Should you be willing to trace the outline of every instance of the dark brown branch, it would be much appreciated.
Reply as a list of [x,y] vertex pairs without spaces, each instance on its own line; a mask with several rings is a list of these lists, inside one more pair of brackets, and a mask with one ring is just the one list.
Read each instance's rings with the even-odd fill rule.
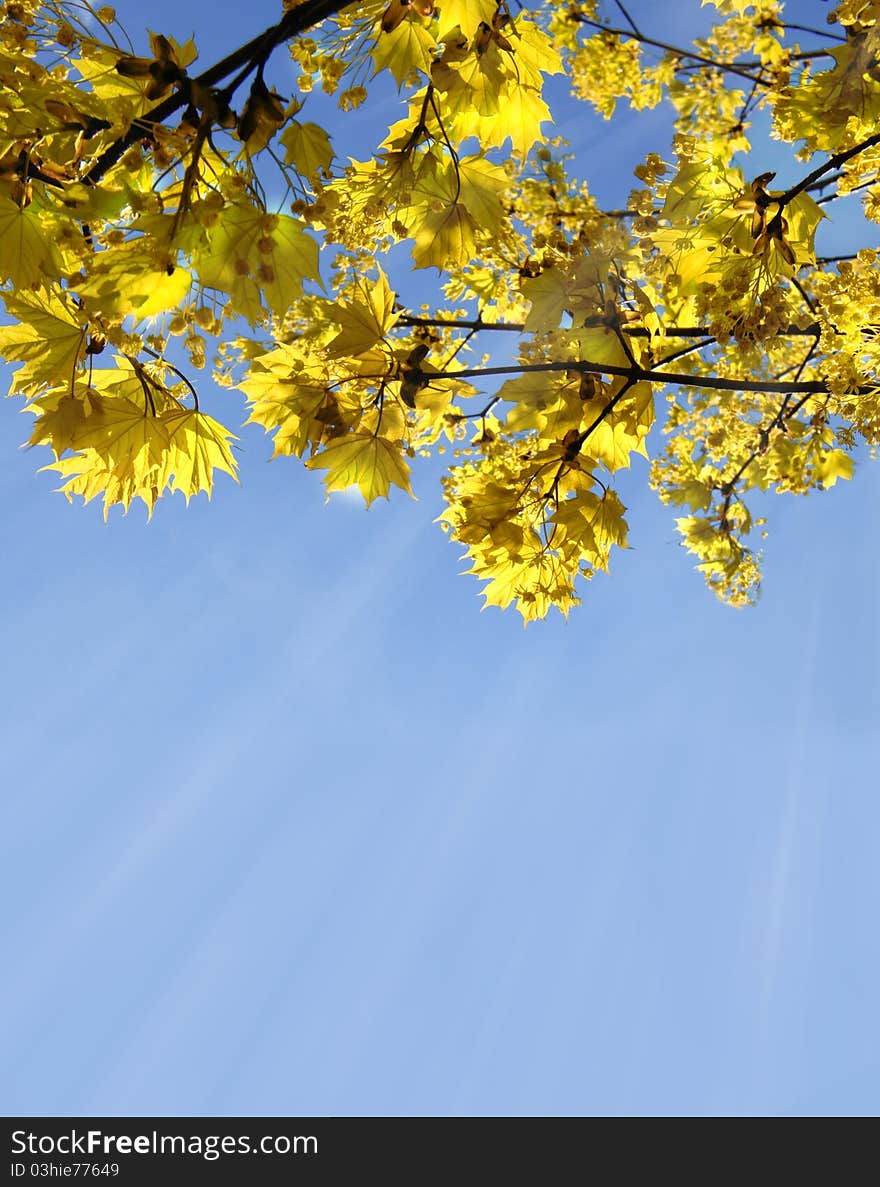
[[[761,74],[765,65],[760,61],[728,62],[711,58],[641,34],[637,35],[630,30],[606,25],[578,13],[572,13],[570,18],[604,33],[639,41],[639,43],[660,49],[682,60],[696,63],[745,78],[753,82],[762,82]],[[831,56],[831,50],[820,48],[813,51],[804,51],[792,56],[792,60],[805,60],[823,56]]]
[[564,360],[552,362],[466,369],[458,371],[432,372],[427,379],[471,379],[491,376],[547,372],[551,373],[580,372],[613,375],[631,379],[633,383],[646,382],[668,385],[740,392],[744,391],[786,394],[828,395],[827,385],[820,381],[803,381],[794,383],[756,380],[748,378],[729,379],[721,377],[666,372],[638,367],[629,367],[589,361]]
[[[724,497],[724,503],[722,509],[722,519],[726,518],[737,482],[761,453],[765,452],[769,445],[770,435],[774,430],[785,431],[785,424],[812,398],[808,393],[789,409],[788,405],[790,397],[790,392],[785,398],[782,405],[770,422],[759,430],[759,445],[746,458],[732,477],[719,488]],[[805,366],[809,356],[800,367]]]
[[[404,327],[415,327],[422,326],[444,328],[458,328],[477,331],[483,330],[515,332],[520,333],[527,332],[523,323],[492,322],[479,319],[435,318],[405,314],[398,319],[396,325]],[[711,335],[708,327],[692,326],[685,327],[667,327],[665,333],[666,338],[702,338]],[[803,328],[791,325],[777,331],[776,337],[791,337],[814,336],[818,328],[815,324]],[[657,337],[644,327],[624,325],[620,327],[623,333],[635,337]],[[600,328],[606,325],[603,319],[586,319],[581,328]]]
[[838,190],[817,199],[817,205],[823,205],[839,199],[848,197],[853,194],[870,187],[877,185],[878,178],[875,176],[845,191]]
[[843,152],[833,154],[824,165],[819,166],[798,183],[787,190],[781,196],[772,198],[774,202],[778,202],[781,207],[785,206],[801,193],[809,189],[817,180],[830,171],[839,169],[844,163],[864,151],[880,143],[880,133],[876,133],[858,144]]
[[[846,38],[828,31],[785,21],[778,23],[778,27],[781,27],[787,30],[793,30],[802,32],[806,32],[812,35],[821,36],[840,43],[846,44]],[[772,24],[776,25],[775,20]]]
[[586,429],[577,436],[578,451],[591,435],[613,410],[616,406],[638,381],[634,376],[630,376],[621,388]]
[[716,343],[717,339],[715,337],[709,336],[679,349],[655,361],[655,366],[663,366],[688,354],[700,351]]

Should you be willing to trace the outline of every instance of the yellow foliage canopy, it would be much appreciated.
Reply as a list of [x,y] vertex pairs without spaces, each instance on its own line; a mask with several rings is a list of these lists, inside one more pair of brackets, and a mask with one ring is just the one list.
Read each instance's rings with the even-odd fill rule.
[[[576,605],[583,582],[607,568],[630,535],[617,485],[622,471],[646,474],[663,501],[681,509],[677,529],[713,592],[736,606],[757,596],[760,560],[748,540],[765,529],[764,492],[803,494],[851,479],[858,446],[880,444],[880,275],[877,245],[863,236],[846,255],[823,256],[824,215],[837,198],[857,194],[868,223],[880,223],[880,3],[845,0],[832,12],[833,33],[788,24],[779,0],[694,2],[694,42],[670,47],[648,6],[635,22],[601,0],[514,6],[499,0],[309,0],[285,5],[278,23],[203,70],[194,44],[154,30],[126,53],[107,8],[86,28],[75,5],[19,0],[0,9],[0,293],[5,309],[0,351],[14,369],[11,387],[34,417],[28,444],[49,450],[66,498],[153,509],[164,493],[211,494],[217,473],[238,477],[222,396],[197,376],[210,363],[220,387],[238,389],[279,456],[302,458],[331,491],[357,488],[367,504],[410,487],[416,461],[450,449],[442,528],[462,546],[490,606],[516,606],[526,621]],[[625,102],[640,111],[666,100],[671,124],[610,209],[600,208],[589,187],[620,155],[615,120]],[[545,81],[564,73],[574,98],[610,121],[608,147],[574,168],[545,96]],[[354,160],[336,156],[331,128],[309,96],[318,83],[346,112],[361,106],[374,118]],[[761,109],[773,124],[775,174],[753,163],[752,117]],[[288,52],[299,72],[295,98],[278,63]],[[392,95],[398,104],[390,128],[380,118]]]

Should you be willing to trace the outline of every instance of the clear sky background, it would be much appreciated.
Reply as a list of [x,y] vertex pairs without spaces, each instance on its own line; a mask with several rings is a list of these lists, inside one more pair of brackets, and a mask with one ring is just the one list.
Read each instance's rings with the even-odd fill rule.
[[[416,494],[365,510],[344,497],[325,505],[320,480],[293,462],[275,461],[261,432],[242,432],[242,487],[221,478],[213,502],[166,500],[148,526],[140,510],[102,522],[100,508],[70,507],[37,469],[47,457],[18,449],[30,422],[7,400],[0,433],[5,582],[2,589],[3,951],[0,1111],[29,1114],[284,1114],[875,1113],[880,1111],[878,697],[880,469],[865,460],[853,482],[805,499],[775,498],[761,604],[735,613],[708,595],[638,465],[625,484],[633,545],[589,590],[567,625],[558,616],[523,631],[518,615],[479,611],[478,589],[433,521],[441,506],[435,473],[416,474]],[[588,110],[565,105],[560,121],[603,199],[626,198],[633,166],[649,147],[665,151],[664,115],[626,116],[615,134]],[[275,4],[218,2],[126,4],[117,7],[134,38],[145,25],[184,38],[194,29],[206,64],[275,19]],[[645,24],[671,41],[694,27],[696,5],[681,3]],[[821,243],[844,249],[844,215]],[[788,11],[818,21],[826,9],[805,2]]]

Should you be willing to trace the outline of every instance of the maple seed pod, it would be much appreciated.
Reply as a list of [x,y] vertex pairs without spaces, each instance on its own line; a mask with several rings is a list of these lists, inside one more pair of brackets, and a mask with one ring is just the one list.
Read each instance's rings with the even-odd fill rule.
[[197,109],[191,102],[183,112],[179,126],[182,131],[196,132],[199,126],[201,118]]
[[145,96],[152,100],[162,97],[174,85],[182,81],[186,74],[175,63],[163,60],[157,60],[150,63],[149,72],[152,78],[145,91]]
[[796,258],[794,251],[789,243],[785,239],[781,237],[777,239],[777,245],[780,252],[785,260],[790,266],[795,266]]
[[124,77],[135,78],[142,78],[150,76],[152,61],[141,58],[123,58],[116,62],[115,68],[117,73]]
[[584,402],[594,399],[600,394],[599,385],[599,380],[595,374],[588,372],[580,372],[579,397]]
[[240,139],[245,142],[253,135],[257,128],[259,115],[256,105],[253,102],[251,97],[246,102],[243,110],[237,124],[236,131]]
[[383,32],[389,33],[394,31],[402,22],[408,13],[410,6],[410,0],[391,0],[381,20],[381,27]]
[[422,372],[418,368],[403,370],[400,392],[401,401],[409,408],[414,410],[416,406],[415,399],[417,392],[427,384]]
[[510,41],[499,31],[509,22],[510,18],[505,14],[498,12],[493,19],[492,34],[498,48],[510,53],[514,53],[514,48]]
[[65,130],[82,129],[86,139],[90,139],[99,131],[109,128],[111,124],[107,121],[86,115],[67,103],[59,100],[47,99],[44,105],[46,110],[61,122]]
[[474,39],[473,47],[477,56],[480,57],[486,52],[491,42],[493,34],[493,30],[485,22],[481,22]]
[[156,58],[165,62],[173,62],[177,59],[170,42],[163,34],[150,34],[151,47]]
[[247,141],[256,131],[263,119],[275,125],[283,124],[285,117],[284,105],[280,97],[273,91],[269,91],[261,77],[257,77],[253,84],[237,127],[238,135],[243,141]]
[[429,352],[430,348],[427,344],[422,343],[415,347],[410,353],[404,363],[401,378],[400,398],[407,407],[415,409],[415,397],[418,391],[427,386],[427,378],[420,368],[421,363]]
[[218,100],[216,107],[216,115],[214,122],[220,127],[224,129],[230,130],[236,126],[238,117],[227,102]]
[[572,428],[566,433],[562,441],[563,449],[562,459],[567,462],[572,462],[580,452],[583,442],[579,430]]

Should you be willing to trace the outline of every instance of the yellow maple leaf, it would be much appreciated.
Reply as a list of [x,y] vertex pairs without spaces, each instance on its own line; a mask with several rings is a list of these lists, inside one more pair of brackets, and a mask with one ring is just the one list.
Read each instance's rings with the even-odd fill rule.
[[833,487],[839,479],[851,480],[854,472],[854,462],[852,457],[842,450],[834,449],[822,454],[818,463],[817,469],[821,478],[822,485],[826,488]]
[[58,458],[66,451],[79,448],[90,416],[101,416],[102,401],[100,396],[89,394],[82,398],[62,388],[30,403],[28,410],[38,413],[28,445],[44,444],[50,446]]
[[520,281],[520,287],[524,297],[532,303],[525,322],[524,330],[539,333],[555,329],[559,326],[562,315],[570,303],[569,278],[566,272],[558,268],[548,268],[535,277],[525,278]]
[[105,402],[96,414],[87,418],[77,430],[76,437],[82,449],[71,456],[61,458],[43,469],[57,472],[67,479],[60,489],[70,501],[78,494],[87,502],[99,495],[103,495],[105,520],[112,505],[119,503],[127,510],[134,498],[140,497],[151,512],[167,481],[165,467],[168,457],[169,438],[167,429],[160,418],[147,414],[130,400],[118,399]]
[[327,314],[330,320],[341,327],[340,331],[327,347],[330,355],[360,355],[375,345],[397,321],[398,314],[394,312],[395,294],[389,287],[386,275],[380,269],[378,282],[357,283],[356,289],[359,300],[346,304],[336,303],[328,307]]
[[448,264],[458,265],[469,262],[474,254],[474,223],[469,211],[461,202],[453,202],[437,211],[428,213],[417,230],[412,255],[416,266],[420,268],[434,266],[440,271]]
[[623,548],[627,548],[627,538],[628,526],[624,516],[626,509],[615,492],[609,489],[601,499],[595,496],[585,496],[585,507],[587,507],[591,498],[595,500],[595,506],[591,511],[587,509],[587,517],[597,541]]
[[319,280],[317,243],[305,231],[302,223],[290,216],[271,214],[249,204],[228,204],[210,231],[208,243],[194,254],[194,263],[202,285],[228,292],[235,308],[252,322],[259,320],[263,312],[261,298],[274,313],[284,314],[301,292],[304,279]]
[[440,0],[440,26],[443,33],[453,30],[456,26],[460,28],[463,34],[469,38],[473,36],[482,22],[491,27],[498,6],[496,0]]
[[179,409],[165,414],[162,418],[169,440],[169,456],[165,464],[169,473],[174,472],[170,489],[183,493],[188,504],[191,496],[204,491],[210,499],[212,493],[214,470],[228,473],[237,482],[237,466],[230,443],[237,439],[221,424],[208,415],[195,410]]
[[70,382],[85,345],[86,330],[79,322],[74,308],[60,294],[48,292],[5,294],[6,309],[10,317],[16,319],[17,324],[0,327],[0,353],[10,362],[23,364],[11,380],[10,391],[31,396],[50,382]]
[[143,407],[128,398],[114,398],[102,402],[98,411],[85,421],[78,438],[78,447],[93,449],[108,463],[121,471],[130,472],[139,479],[160,462],[168,444],[168,433],[163,421]]
[[259,424],[267,433],[273,433],[274,456],[290,455],[300,457],[312,443],[319,440],[325,426],[315,418],[329,397],[325,387],[279,379],[270,372],[253,370],[239,385],[248,395],[251,406],[251,414],[247,423]]
[[545,139],[541,131],[541,123],[553,122],[549,108],[542,98],[538,90],[512,81],[508,86],[501,100],[497,116],[492,129],[493,144],[500,147],[509,136],[514,152],[524,159],[535,145]]
[[386,32],[379,27],[372,53],[376,74],[387,67],[400,86],[414,70],[429,76],[437,46],[434,36],[415,18],[409,13],[394,30]]
[[566,617],[570,608],[578,603],[571,574],[567,572],[554,555],[546,553],[534,533],[528,532],[521,549],[513,553],[504,549],[490,553],[487,563],[475,556],[473,565],[469,572],[488,583],[481,591],[485,599],[483,609],[493,605],[505,610],[513,601],[523,618],[524,624],[544,617],[554,604]]
[[512,44],[517,73],[520,81],[539,89],[543,83],[542,74],[554,74],[563,73],[564,69],[561,58],[550,37],[534,23],[523,16],[519,16],[513,25],[506,27],[505,32]]
[[503,215],[503,208],[499,195],[509,186],[509,180],[503,168],[479,156],[469,156],[458,161],[456,174],[459,190],[459,200],[467,209],[475,224],[482,229],[494,232],[500,228]]
[[22,208],[5,196],[0,196],[0,282],[10,279],[15,289],[28,289],[37,285],[44,279],[47,272],[54,273],[53,254],[48,229],[41,224],[40,218],[33,205]]
[[329,168],[334,156],[328,133],[320,126],[314,123],[293,120],[281,134],[280,141],[285,147],[285,163],[293,165],[299,173],[308,178],[313,177],[321,171]]
[[404,460],[400,444],[371,434],[355,433],[332,442],[319,454],[306,463],[310,469],[327,470],[324,482],[328,491],[341,490],[357,485],[368,507],[377,497],[388,497],[390,485],[394,484],[412,495],[409,477],[409,468]]
[[159,260],[148,244],[134,242],[123,244],[100,253],[88,279],[77,287],[78,294],[84,298],[89,309],[119,316],[130,314],[139,321],[176,308],[186,297],[192,284],[192,277],[189,271],[168,260]]

